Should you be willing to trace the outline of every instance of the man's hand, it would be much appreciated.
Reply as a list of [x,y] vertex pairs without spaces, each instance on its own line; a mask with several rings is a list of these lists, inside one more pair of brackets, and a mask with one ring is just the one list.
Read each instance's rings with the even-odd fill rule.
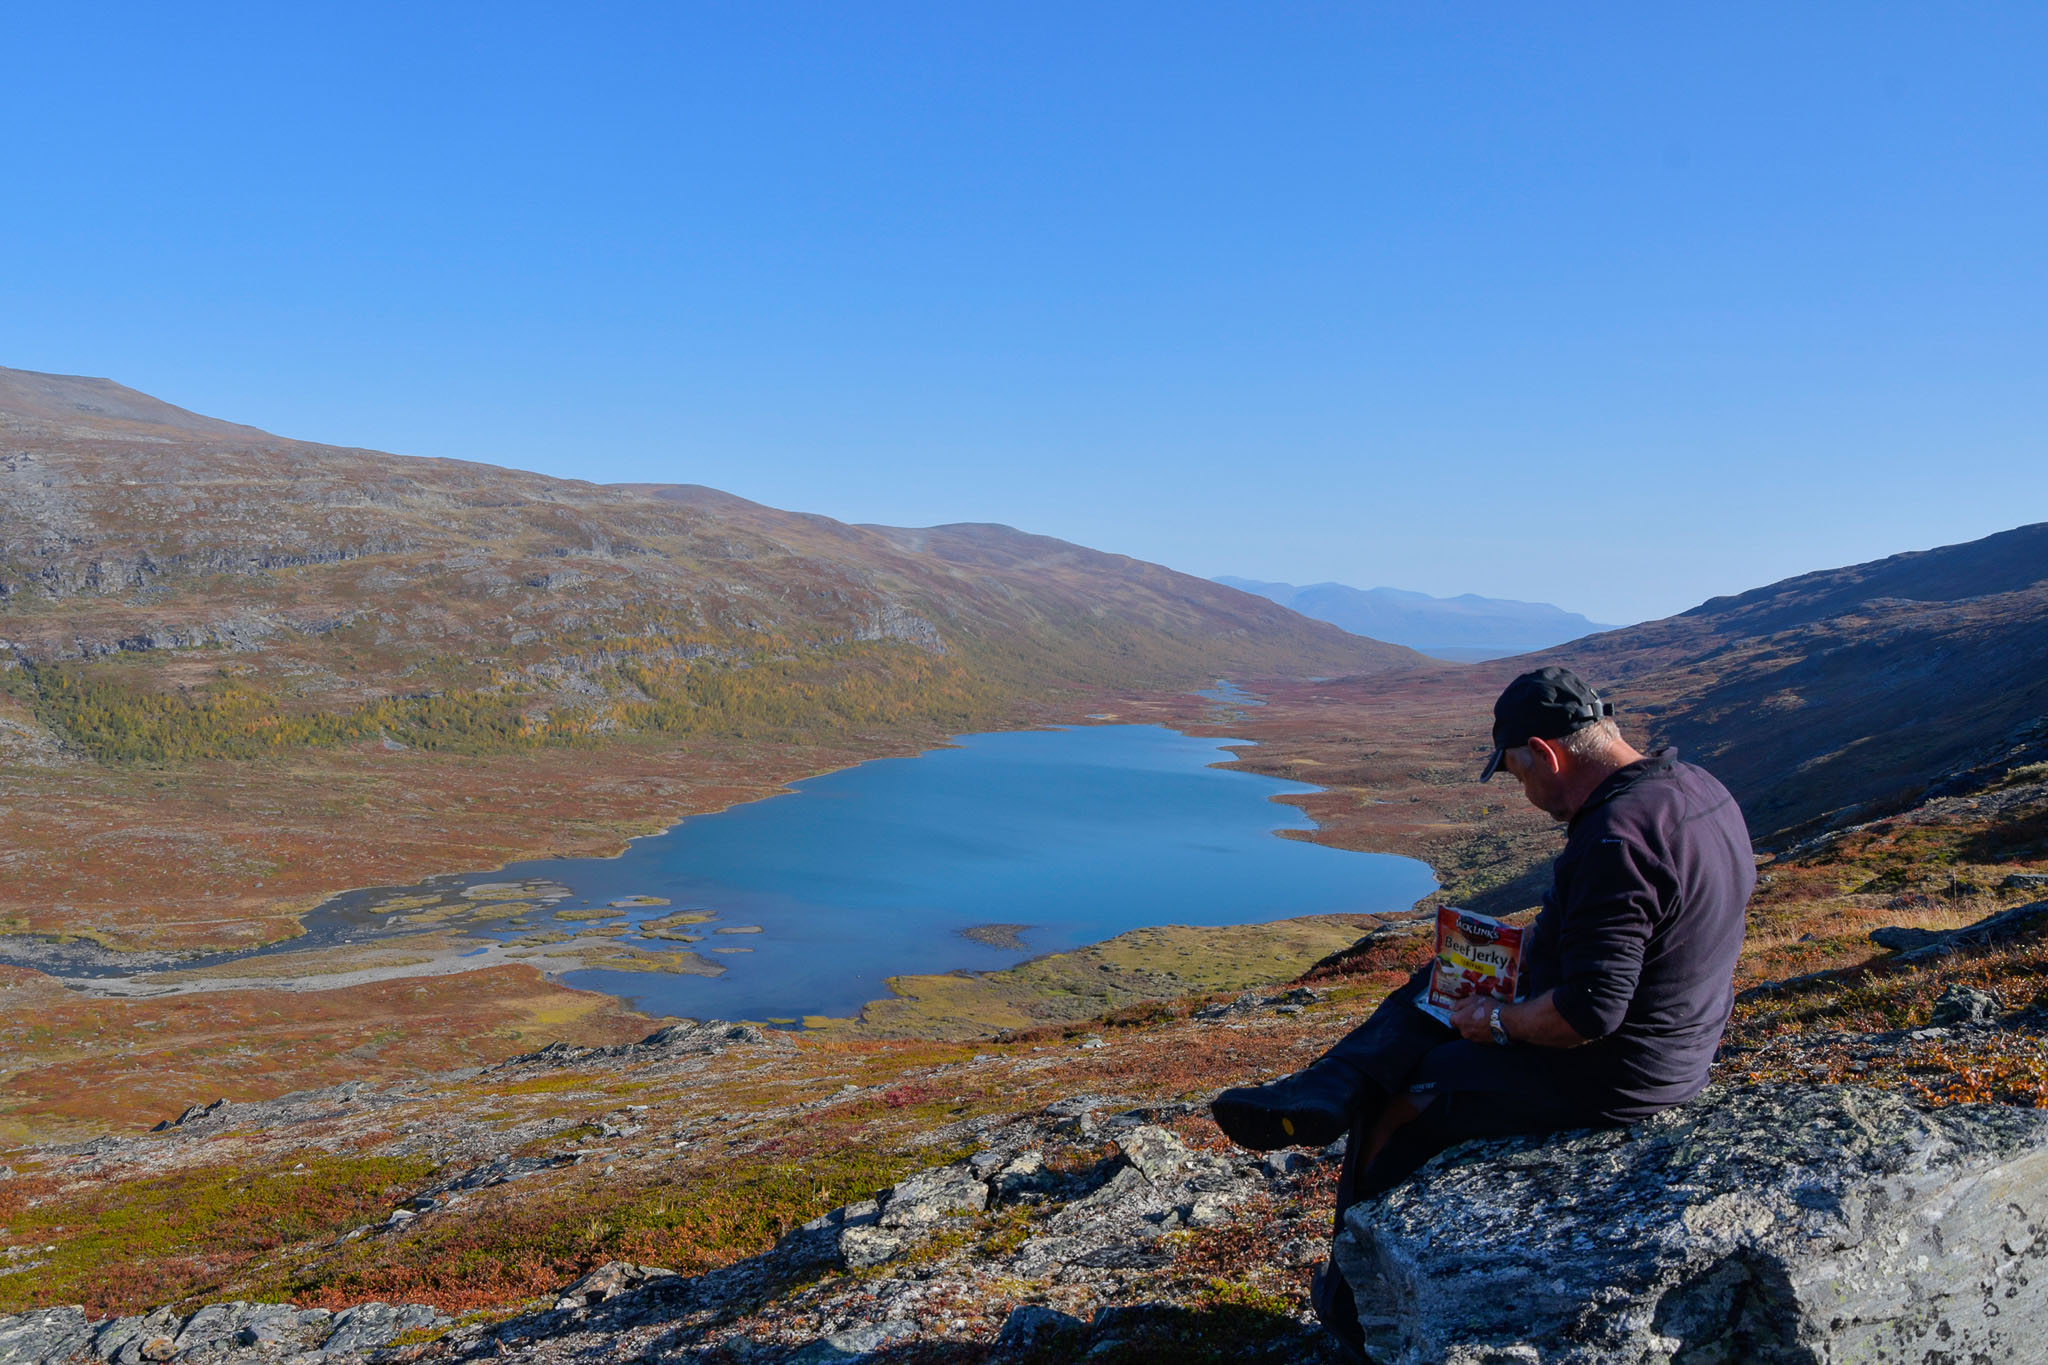
[[1556,1009],[1551,992],[1523,1001],[1506,1004],[1490,996],[1475,994],[1465,998],[1452,1007],[1450,1023],[1462,1038],[1475,1043],[1494,1045],[1489,1016],[1496,1004],[1500,1006],[1503,1026],[1512,1041],[1556,1048],[1577,1047],[1588,1041],[1571,1026]]
[[1491,1045],[1494,1041],[1491,1031],[1490,1016],[1493,1008],[1502,1002],[1492,996],[1475,993],[1457,1002],[1451,1009],[1450,1024],[1466,1041]]

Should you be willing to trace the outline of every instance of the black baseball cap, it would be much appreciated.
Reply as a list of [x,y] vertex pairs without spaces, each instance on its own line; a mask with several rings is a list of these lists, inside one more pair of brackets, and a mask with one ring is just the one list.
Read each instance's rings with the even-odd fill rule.
[[1495,746],[1480,775],[1480,781],[1488,782],[1500,766],[1505,750],[1522,746],[1532,738],[1557,739],[1614,714],[1613,704],[1602,700],[1586,682],[1567,668],[1549,666],[1522,674],[1511,682],[1495,702],[1492,738]]

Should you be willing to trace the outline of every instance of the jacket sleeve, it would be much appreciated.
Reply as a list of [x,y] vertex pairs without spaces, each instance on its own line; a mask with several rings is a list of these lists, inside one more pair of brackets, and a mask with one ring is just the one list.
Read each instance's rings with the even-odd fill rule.
[[1588,1041],[1608,1036],[1622,1024],[1636,991],[1659,900],[1651,860],[1644,850],[1618,837],[1599,838],[1582,856],[1573,873],[1561,919],[1559,943],[1561,982],[1552,998],[1559,1014]]

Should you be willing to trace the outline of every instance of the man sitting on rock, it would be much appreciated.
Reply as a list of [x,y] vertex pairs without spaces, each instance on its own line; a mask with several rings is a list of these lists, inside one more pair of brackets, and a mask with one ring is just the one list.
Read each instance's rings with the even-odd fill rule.
[[[1243,1147],[1320,1146],[1349,1133],[1337,1194],[1337,1229],[1349,1205],[1389,1190],[1438,1152],[1467,1139],[1632,1122],[1699,1094],[1733,1005],[1732,979],[1756,874],[1747,831],[1736,801],[1715,778],[1666,749],[1646,756],[1623,741],[1608,704],[1570,670],[1550,666],[1515,678],[1494,704],[1493,752],[1479,777],[1483,783],[1502,767],[1521,782],[1528,801],[1566,825],[1566,843],[1524,953],[1525,998],[1509,1004],[1474,995],[1458,1004],[1447,1027],[1417,1008],[1429,968],[1387,998],[1366,1021],[1305,1070],[1265,1085],[1224,1090],[1211,1108],[1223,1132]],[[1342,1338],[1356,1346],[1358,1326],[1341,1279],[1326,1265],[1316,1285],[1316,1311]]]

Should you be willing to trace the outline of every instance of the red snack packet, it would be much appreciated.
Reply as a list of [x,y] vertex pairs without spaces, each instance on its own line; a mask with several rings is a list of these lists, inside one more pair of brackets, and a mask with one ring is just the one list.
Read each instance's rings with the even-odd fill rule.
[[1419,1009],[1448,1024],[1451,1007],[1471,994],[1484,994],[1505,1002],[1517,1000],[1525,930],[1490,917],[1447,906],[1439,906],[1436,916],[1436,956],[1427,993],[1415,1000]]

